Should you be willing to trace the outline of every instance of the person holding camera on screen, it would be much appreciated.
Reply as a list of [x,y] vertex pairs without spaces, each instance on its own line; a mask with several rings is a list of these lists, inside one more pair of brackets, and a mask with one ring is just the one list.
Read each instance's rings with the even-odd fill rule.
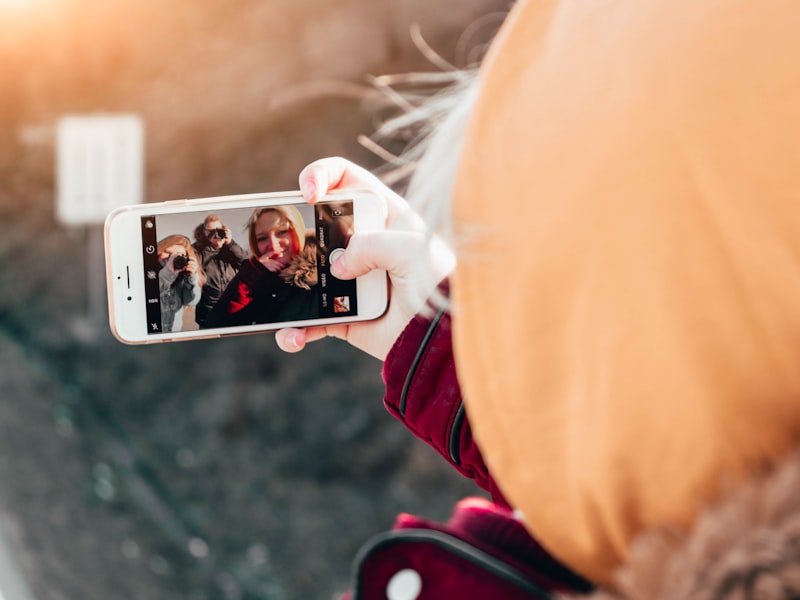
[[219,327],[306,319],[318,316],[320,299],[317,268],[317,244],[312,232],[307,232],[300,211],[292,206],[258,208],[254,211],[248,223],[248,240],[252,256],[242,264],[240,270],[227,287],[205,322],[205,327]]
[[195,241],[193,245],[201,257],[202,266],[206,276],[206,282],[202,289],[201,298],[195,309],[195,320],[200,328],[205,328],[208,317],[230,282],[237,274],[242,264],[248,257],[247,251],[238,244],[232,237],[230,229],[215,215],[208,215],[201,224],[197,226],[194,233]]
[[186,236],[175,234],[162,239],[157,246],[157,254],[162,267],[158,273],[162,327],[163,332],[181,331],[183,323],[183,307],[197,305],[200,300],[205,277],[200,262],[200,257]]

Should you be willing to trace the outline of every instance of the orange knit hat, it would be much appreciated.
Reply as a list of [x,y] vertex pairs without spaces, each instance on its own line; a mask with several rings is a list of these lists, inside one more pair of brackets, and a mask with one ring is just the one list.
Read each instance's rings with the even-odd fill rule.
[[[453,281],[455,358],[475,436],[505,495],[524,513],[530,531],[557,556],[584,575],[607,584],[638,532],[657,525],[689,525],[699,506],[714,499],[723,483],[738,480],[782,457],[800,438],[800,67],[800,5],[794,0],[778,0],[766,6],[754,0],[657,0],[582,2],[551,0],[519,0],[484,63],[476,108],[468,128],[454,194],[455,224],[464,242]],[[513,236],[507,235],[509,214],[517,225]]]

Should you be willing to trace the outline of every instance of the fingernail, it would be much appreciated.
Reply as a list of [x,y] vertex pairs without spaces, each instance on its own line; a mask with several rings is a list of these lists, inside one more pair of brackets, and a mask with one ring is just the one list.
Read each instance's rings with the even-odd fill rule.
[[342,253],[337,253],[333,258],[330,267],[330,271],[333,276],[338,278],[343,275],[344,268],[344,264],[343,257]]
[[301,187],[301,191],[306,199],[309,200],[313,199],[314,195],[316,191],[316,186],[313,180],[309,180],[307,179],[302,182],[300,186]]
[[288,340],[289,345],[294,348],[299,348],[298,336],[298,332],[293,332],[290,336]]

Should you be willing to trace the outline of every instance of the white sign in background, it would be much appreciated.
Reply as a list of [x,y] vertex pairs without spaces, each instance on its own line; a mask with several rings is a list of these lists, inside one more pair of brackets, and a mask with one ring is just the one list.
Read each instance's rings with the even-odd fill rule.
[[142,118],[134,114],[92,114],[88,115],[65,115],[58,120],[56,131],[56,215],[60,223],[71,228],[84,227],[86,236],[88,300],[87,314],[72,321],[73,333],[88,343],[96,340],[106,313],[105,289],[104,244],[102,226],[108,213],[120,206],[143,203],[144,190],[144,126]]
[[56,172],[57,189],[56,214],[61,223],[68,226],[102,224],[108,213],[119,206],[142,203],[144,183],[144,127],[141,117],[131,114],[111,114],[107,115],[69,115],[60,118],[57,125]]

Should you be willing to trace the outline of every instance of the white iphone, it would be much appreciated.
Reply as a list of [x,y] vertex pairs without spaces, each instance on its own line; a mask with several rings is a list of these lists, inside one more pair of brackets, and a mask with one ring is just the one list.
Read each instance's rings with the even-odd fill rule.
[[105,245],[110,327],[114,336],[126,344],[143,344],[253,333],[288,327],[304,327],[370,320],[382,317],[388,306],[388,279],[385,271],[376,270],[354,280],[339,280],[330,273],[330,263],[343,251],[354,233],[378,231],[385,227],[386,211],[384,203],[367,191],[331,192],[321,203],[307,204],[299,192],[239,195],[136,205],[115,209],[105,222]]

